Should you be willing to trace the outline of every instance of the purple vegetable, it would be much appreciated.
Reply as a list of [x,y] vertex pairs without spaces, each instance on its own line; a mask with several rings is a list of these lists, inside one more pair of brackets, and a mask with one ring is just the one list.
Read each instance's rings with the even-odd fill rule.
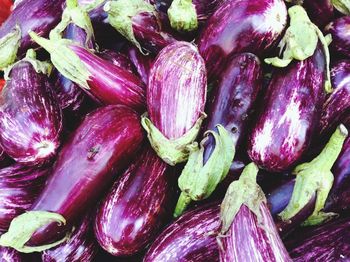
[[24,167],[15,163],[15,165],[1,169],[0,172],[0,189],[1,187],[0,196],[0,232],[6,232],[12,219],[28,210],[41,192],[45,184],[45,182],[49,173],[49,168],[31,167]]
[[35,31],[38,35],[46,37],[49,33],[60,21],[65,1],[61,0],[54,1],[48,0],[33,0],[31,1],[21,1],[14,9],[9,17],[0,27],[0,69],[2,69],[14,62],[17,55],[20,57],[24,55],[29,48],[37,46],[31,39],[28,33],[30,31]]
[[135,71],[132,62],[129,60],[131,59],[122,53],[109,50],[104,50],[98,54],[99,56],[105,60],[110,62],[116,66],[127,70],[132,73]]
[[[51,60],[60,73],[78,85],[94,99],[104,104],[121,104],[126,105],[138,111],[143,111],[145,106],[145,86],[139,78],[125,69],[116,66],[109,62],[104,60],[91,52],[87,49],[80,46],[70,41],[63,39],[58,39],[50,40],[39,37],[32,32],[30,35],[51,54]],[[62,59],[63,55],[67,60]]]
[[21,254],[15,250],[13,249],[8,248],[0,246],[0,261],[5,262],[23,262],[25,261]]
[[322,29],[333,19],[334,15],[334,8],[331,0],[304,0],[303,2],[303,6],[306,10],[312,22],[317,25],[320,29]]
[[350,47],[349,29],[350,25],[350,16],[344,16],[335,20],[326,26],[325,31],[326,33],[330,33],[332,36],[332,41],[330,45],[331,50],[342,55],[345,55],[346,57],[350,57],[350,51],[349,53]]
[[275,44],[286,25],[287,19],[287,10],[283,0],[259,0],[245,1],[229,0],[220,5],[220,6],[210,18],[199,39],[199,50],[206,63],[208,73],[208,77],[211,81],[216,79],[220,74],[225,65],[226,61],[232,54],[244,52],[250,52],[263,57],[269,49]]
[[91,222],[92,218],[89,212],[82,220],[82,221],[75,226],[71,236],[67,241],[52,249],[46,250],[42,253],[42,262],[53,262],[51,261],[59,262],[63,262],[67,261],[76,262],[81,261],[88,262],[92,261],[96,255],[98,251],[98,245],[93,235],[92,224]]
[[158,235],[159,231],[165,224],[171,216],[172,209],[173,183],[174,182],[169,173],[169,166],[159,158],[153,151],[151,147],[147,146],[136,162],[129,167],[122,176],[115,184],[110,192],[102,202],[98,210],[95,222],[95,234],[100,245],[108,252],[116,256],[128,256],[133,255],[145,248]]
[[340,60],[332,67],[331,74],[332,85],[334,88],[334,90],[327,99],[323,106],[321,118],[319,126],[320,131],[318,132],[321,134],[327,133],[332,130],[333,130],[336,125],[338,125],[343,116],[350,108],[350,103],[349,105],[350,97],[350,60]]
[[322,105],[324,101],[325,95],[324,89],[325,85],[326,67],[326,61],[322,49],[318,47],[313,56],[303,61],[295,61],[287,67],[275,71],[266,93],[264,103],[257,121],[254,126],[248,141],[248,153],[251,159],[261,167],[267,170],[279,172],[287,170],[295,165],[300,159],[303,154],[308,148],[320,117]]
[[127,52],[129,57],[137,71],[143,82],[147,85],[150,72],[150,69],[153,63],[154,59],[154,57],[150,55],[144,56],[136,47],[132,47],[127,50]]
[[171,165],[187,160],[189,145],[193,142],[197,135],[202,121],[204,117],[203,112],[206,99],[206,74],[205,65],[203,60],[195,46],[186,42],[177,42],[168,46],[161,51],[152,66],[150,73],[147,89],[147,103],[149,118],[143,116],[142,123],[148,133],[148,137],[152,146],[160,157],[166,162]]
[[[21,251],[31,252],[45,250],[61,243],[65,238],[50,245],[46,245],[58,239],[64,231],[74,224],[88,208],[94,205],[115,178],[115,174],[123,170],[135,154],[143,139],[143,135],[138,114],[125,106],[117,105],[100,108],[89,114],[61,150],[51,175],[43,191],[31,208],[31,211],[19,216],[12,221],[9,231],[0,237],[0,245],[12,246]],[[18,243],[11,237],[19,234],[27,234],[30,239],[29,243]],[[26,232],[18,232],[22,229],[16,227],[22,223],[27,223]]]
[[55,155],[60,143],[60,134],[62,127],[62,113],[53,87],[48,80],[47,73],[48,71],[46,63],[36,60],[34,50],[29,50],[26,58],[15,64],[10,70],[9,75],[10,78],[7,82],[1,93],[2,98],[0,102],[0,142],[2,147],[7,154],[18,162],[30,165],[34,165],[45,162]]

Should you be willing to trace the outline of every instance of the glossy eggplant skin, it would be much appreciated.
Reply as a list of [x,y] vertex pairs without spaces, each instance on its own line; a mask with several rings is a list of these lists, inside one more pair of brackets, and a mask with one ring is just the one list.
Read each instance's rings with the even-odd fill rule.
[[321,134],[327,133],[335,128],[339,124],[342,119],[343,115],[350,109],[349,100],[350,102],[350,60],[345,59],[338,61],[332,66],[331,73],[331,79],[334,90],[329,96],[325,102],[323,106],[319,129]]
[[0,170],[0,232],[6,232],[12,219],[29,209],[43,189],[46,180],[50,170],[48,167],[25,167],[18,164],[13,165]]
[[5,262],[23,262],[25,261],[22,255],[17,251],[13,249],[0,246],[0,261]]
[[90,213],[89,213],[76,225],[71,237],[67,241],[63,243],[58,246],[48,250],[43,251],[42,256],[42,261],[45,262],[66,262],[64,261],[77,262],[82,261],[87,262],[91,262],[98,253],[98,245],[94,237],[92,227],[92,217]]
[[350,20],[350,16],[344,16],[339,18],[338,18],[333,21],[325,27],[325,33],[330,33],[332,36],[332,41],[330,45],[331,50],[337,53],[345,56],[350,58],[350,45],[349,32]]
[[[207,107],[208,117],[204,126],[203,130],[216,130],[216,125],[220,124],[230,131],[230,135],[237,150],[246,132],[249,117],[251,116],[253,107],[259,92],[262,86],[262,72],[259,59],[254,55],[250,53],[243,53],[236,56],[227,64],[227,68],[222,74],[218,85],[212,92]],[[205,146],[205,154],[204,161],[206,161],[214,149],[215,147],[215,141],[211,135]]]
[[0,101],[0,143],[5,152],[12,158],[18,162],[28,165],[36,165],[47,161],[55,155],[60,143],[60,135],[62,128],[62,113],[53,87],[44,73],[37,73],[32,64],[26,61],[21,61],[12,68],[7,82],[1,93],[2,98]]
[[157,238],[153,243],[147,252],[144,258],[144,262],[168,262],[172,261],[193,262],[214,262],[219,261],[219,252],[216,237],[220,229],[220,205],[217,203],[206,205],[185,213],[166,228]]
[[303,2],[303,6],[306,10],[312,22],[319,27],[320,30],[324,30],[323,29],[329,22],[331,22],[334,17],[334,8],[330,0],[304,0]]
[[1,25],[0,30],[0,38],[4,37],[14,29],[17,24],[20,27],[22,36],[21,38],[20,47],[18,51],[18,56],[21,57],[29,48],[37,46],[31,39],[28,33],[29,31],[33,31],[42,36],[47,37],[50,31],[60,22],[63,9],[65,5],[65,0],[59,0],[55,1],[47,0],[29,0],[27,1],[21,1],[12,12],[8,19]]
[[120,52],[116,52],[112,50],[103,50],[102,52],[98,53],[99,56],[105,60],[108,61],[117,66],[127,70],[132,73],[134,73],[135,72],[133,64],[127,56]]
[[199,38],[198,45],[200,53],[206,62],[209,82],[216,80],[225,67],[225,64],[230,55],[245,52],[250,52],[263,57],[269,49],[274,46],[287,23],[287,10],[283,0],[254,0],[250,1],[236,0],[230,0],[222,3],[208,21]]
[[149,81],[147,89],[147,105],[150,118],[153,123],[166,138],[170,139],[176,139],[182,136],[190,130],[204,111],[206,96],[206,74],[205,65],[203,59],[199,54],[195,46],[186,42],[177,42],[168,46],[161,51],[154,62],[150,72]]
[[294,62],[286,68],[277,70],[274,73],[265,95],[265,99],[259,115],[248,140],[248,153],[252,161],[261,167],[269,171],[276,172],[286,171],[299,161],[304,152],[308,149],[313,135],[317,127],[325,97],[325,93],[324,89],[326,68],[325,57],[321,48],[318,47],[313,56],[303,61]]
[[48,243],[57,239],[62,231],[66,230],[68,226],[72,226],[88,208],[94,205],[105,191],[116,178],[116,174],[125,168],[132,159],[140,146],[143,139],[143,133],[141,128],[139,115],[134,111],[126,106],[118,105],[113,105],[100,108],[89,114],[70,138],[63,147],[54,166],[50,177],[45,186],[45,188],[31,208],[31,210],[40,210],[53,212],[61,214],[67,221],[67,226],[59,226],[56,222],[42,228],[35,233],[28,244],[33,245],[38,245]]
[[150,72],[150,69],[152,65],[154,60],[154,56],[150,55],[145,56],[135,47],[130,47],[127,51],[127,53],[134,66],[135,67],[138,74],[142,80],[147,86],[148,82]]
[[172,199],[174,192],[175,181],[170,175],[169,166],[158,157],[150,146],[146,146],[136,162],[132,164],[122,176],[114,185],[112,189],[103,201],[98,209],[94,225],[95,233],[97,239],[101,247],[114,256],[130,256],[135,254],[143,249],[154,240],[163,226],[169,221],[174,207]]

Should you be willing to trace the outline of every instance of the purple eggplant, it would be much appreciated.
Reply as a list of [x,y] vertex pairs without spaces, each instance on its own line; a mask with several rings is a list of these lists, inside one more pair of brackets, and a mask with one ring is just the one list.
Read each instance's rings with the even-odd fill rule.
[[349,39],[350,16],[345,16],[337,19],[333,21],[329,24],[326,26],[325,31],[326,33],[330,33],[332,36],[332,41],[330,45],[331,50],[341,55],[345,55],[346,57],[350,57],[350,37]]
[[94,226],[97,239],[101,246],[108,252],[115,256],[128,256],[133,255],[145,248],[158,235],[159,231],[167,222],[171,216],[172,208],[172,201],[174,181],[169,174],[169,166],[159,158],[155,154],[150,146],[147,146],[136,162],[129,167],[122,176],[115,184],[110,192],[102,202],[97,212]]
[[262,0],[242,1],[230,0],[223,2],[220,6],[210,18],[200,36],[198,46],[201,54],[206,62],[208,77],[211,81],[216,80],[225,66],[226,61],[232,54],[244,52],[250,52],[260,56],[264,56],[270,48],[274,46],[280,35],[283,31],[287,22],[287,10],[283,0]]
[[135,68],[144,83],[147,85],[150,72],[150,69],[153,63],[154,59],[155,58],[151,55],[144,56],[136,47],[132,47],[127,50],[127,53]]
[[143,48],[148,51],[156,54],[166,46],[175,41],[175,39],[171,35],[160,28],[160,23],[155,13],[154,7],[146,1],[142,0],[135,0],[131,1],[127,0],[119,0],[117,1],[109,1],[105,4],[104,9],[108,14],[108,20],[111,25],[127,39],[141,50]]
[[78,45],[71,41],[64,39],[56,39],[50,40],[40,37],[33,32],[29,34],[33,37],[32,38],[47,50],[51,55],[51,60],[59,72],[73,82],[77,84],[88,94],[94,99],[103,104],[123,104],[139,111],[143,111],[145,107],[145,86],[139,78],[125,69],[118,67],[94,54],[89,50]]
[[[138,114],[128,107],[121,105],[113,105],[100,108],[89,114],[63,147],[54,166],[50,177],[43,191],[32,206],[30,210],[24,214],[17,217],[12,221],[8,232],[2,235],[0,239],[0,245],[13,247],[22,252],[42,251],[62,243],[66,238],[57,241],[67,229],[75,223],[88,208],[94,205],[115,178],[116,174],[125,168],[135,154],[143,139],[143,134]],[[24,240],[20,243],[12,238],[19,234],[26,235],[28,241]],[[19,233],[22,222],[27,224],[26,231]]]
[[334,8],[331,0],[304,0],[303,2],[303,6],[306,10],[312,22],[322,29],[330,22],[331,22],[334,16]]
[[[222,74],[218,86],[211,92],[211,99],[207,106],[208,118],[202,130],[206,130],[202,140],[200,148],[193,150],[190,155],[189,160],[182,173],[179,179],[179,186],[182,192],[175,211],[175,216],[179,216],[183,212],[187,205],[191,200],[198,201],[209,197],[219,183],[226,177],[232,162],[236,149],[240,146],[247,127],[249,117],[251,115],[254,104],[262,85],[262,72],[259,59],[255,55],[248,53],[243,53],[233,58],[228,64],[226,69]],[[203,186],[204,182],[207,186]]]
[[174,166],[177,163],[186,161],[189,153],[189,148],[198,134],[202,121],[205,116],[203,112],[206,99],[206,75],[205,64],[196,47],[190,43],[184,42],[177,42],[168,46],[161,51],[154,62],[151,69],[147,89],[147,103],[149,118],[145,116],[142,119],[142,124],[148,133],[148,137],[152,146],[160,157],[167,163]]
[[319,126],[319,133],[322,134],[328,133],[329,131],[334,129],[336,125],[338,125],[344,114],[350,109],[350,105],[348,105],[350,100],[350,60],[339,60],[332,68],[331,73],[331,77],[332,83],[334,90],[327,99],[324,103]]
[[104,50],[97,55],[99,56],[105,60],[110,62],[116,66],[120,67],[127,70],[132,73],[134,73],[135,72],[134,67],[129,57],[120,52],[116,52],[112,50]]
[[35,54],[33,50],[29,50],[26,58],[15,64],[10,70],[9,75],[10,79],[7,82],[1,93],[2,98],[0,101],[0,143],[5,152],[11,157],[18,162],[29,165],[34,165],[45,162],[55,155],[60,143],[60,134],[62,127],[62,113],[53,87],[47,78],[48,65],[35,59]]
[[94,237],[92,227],[92,218],[89,212],[82,220],[82,221],[75,226],[71,236],[67,241],[52,249],[46,250],[42,253],[42,262],[63,262],[68,261],[75,262],[82,261],[87,262],[91,262],[97,254],[98,250],[98,245]]
[[326,64],[325,55],[319,46],[313,56],[303,61],[294,61],[288,67],[281,69],[275,71],[265,96],[265,101],[248,141],[248,153],[251,159],[261,167],[267,170],[279,172],[287,170],[297,163],[308,148],[311,142],[311,138],[316,130],[325,96],[326,70]]
[[0,70],[3,69],[14,62],[17,56],[22,57],[30,47],[38,47],[31,39],[28,33],[29,31],[33,31],[42,36],[46,37],[49,33],[60,21],[65,2],[64,0],[50,1],[52,0],[33,0],[31,1],[21,1],[14,9],[9,17],[0,27]]
[[0,261],[5,262],[23,262],[25,261],[23,257],[20,253],[13,249],[8,248],[0,246]]

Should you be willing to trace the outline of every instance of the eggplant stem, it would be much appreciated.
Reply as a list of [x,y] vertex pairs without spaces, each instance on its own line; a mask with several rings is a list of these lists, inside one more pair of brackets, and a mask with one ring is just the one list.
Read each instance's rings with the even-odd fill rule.
[[191,199],[188,195],[183,192],[181,192],[180,196],[177,203],[173,216],[176,218],[182,215],[187,208],[189,204],[190,204],[192,200]]

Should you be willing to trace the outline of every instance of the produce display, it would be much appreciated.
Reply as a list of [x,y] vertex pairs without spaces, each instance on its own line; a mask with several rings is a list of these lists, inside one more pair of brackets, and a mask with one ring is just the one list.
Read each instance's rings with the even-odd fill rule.
[[0,262],[97,262],[104,261],[157,262],[229,262],[350,261],[350,104],[350,3],[345,0],[14,0],[0,0]]

